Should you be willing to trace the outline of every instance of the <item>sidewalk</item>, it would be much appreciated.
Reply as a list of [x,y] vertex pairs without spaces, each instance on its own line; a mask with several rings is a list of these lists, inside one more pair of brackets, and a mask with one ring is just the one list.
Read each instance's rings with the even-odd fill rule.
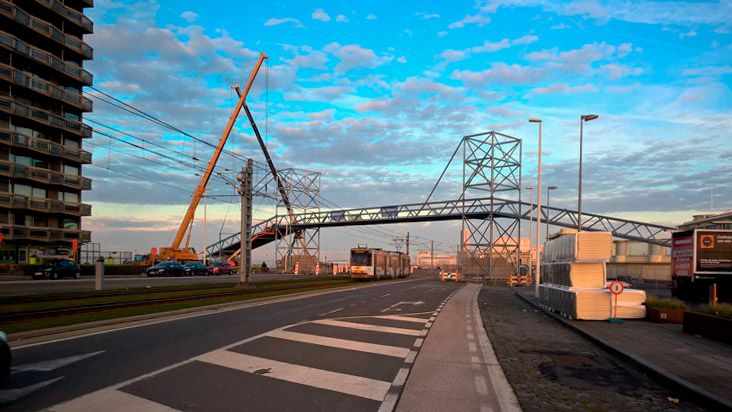
[[[714,407],[732,410],[732,346],[726,344],[684,333],[680,325],[660,324],[639,320],[628,320],[621,324],[614,324],[598,321],[584,321],[568,320],[555,316],[566,325],[599,344],[639,364],[678,387],[682,388]],[[515,293],[534,305],[539,307],[532,288],[516,288]]]
[[422,346],[410,374],[396,409],[398,411],[455,410],[467,410],[520,411],[518,402],[498,363],[487,335],[478,309],[477,296],[482,286],[475,284],[468,284],[455,294],[441,311]]

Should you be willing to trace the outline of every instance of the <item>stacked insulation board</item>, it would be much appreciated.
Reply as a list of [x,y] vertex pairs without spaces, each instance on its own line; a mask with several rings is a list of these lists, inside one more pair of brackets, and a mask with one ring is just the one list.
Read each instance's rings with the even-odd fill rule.
[[551,239],[545,244],[542,260],[542,273],[540,289],[540,302],[551,309],[574,319],[595,320],[606,320],[612,317],[625,318],[645,318],[645,292],[641,290],[625,289],[617,298],[617,316],[613,314],[615,298],[606,287],[606,262],[610,260],[612,252],[612,235],[608,232],[578,232],[566,229],[561,231],[559,237]]

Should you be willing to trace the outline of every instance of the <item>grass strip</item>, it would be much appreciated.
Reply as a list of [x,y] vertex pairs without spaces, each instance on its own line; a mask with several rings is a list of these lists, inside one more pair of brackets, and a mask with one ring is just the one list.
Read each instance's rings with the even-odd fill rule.
[[[57,310],[84,306],[117,303],[125,303],[146,301],[160,299],[216,294],[233,290],[234,282],[225,287],[217,286],[206,288],[201,288],[168,289],[162,288],[158,290],[143,289],[143,291],[128,291],[99,296],[91,295],[80,295],[72,300],[66,297],[56,300],[36,299],[28,301],[12,302],[6,302],[0,303],[0,314],[7,314],[43,310]],[[342,284],[350,282],[348,278],[342,279],[325,278],[327,279],[306,279],[260,282],[255,284],[257,288],[262,290],[285,287],[295,287],[305,285],[324,285],[333,283]]]
[[111,310],[38,319],[8,323],[3,325],[3,330],[7,333],[15,333],[53,327],[66,326],[95,321],[115,319],[139,315],[143,315],[218,304],[250,300],[256,298],[269,297],[333,288],[343,286],[349,282],[339,281],[341,282],[323,283],[304,288],[270,291],[257,289],[257,292],[223,297],[209,298],[203,298],[193,301],[179,302]]

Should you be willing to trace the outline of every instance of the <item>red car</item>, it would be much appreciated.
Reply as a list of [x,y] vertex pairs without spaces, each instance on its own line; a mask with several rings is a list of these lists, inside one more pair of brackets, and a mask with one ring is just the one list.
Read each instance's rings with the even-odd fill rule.
[[209,272],[213,275],[229,275],[234,272],[234,268],[227,262],[213,262],[209,267]]

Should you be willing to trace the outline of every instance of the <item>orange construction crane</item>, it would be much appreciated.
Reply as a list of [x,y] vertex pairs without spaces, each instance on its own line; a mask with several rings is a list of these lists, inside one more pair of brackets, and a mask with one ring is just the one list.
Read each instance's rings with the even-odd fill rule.
[[187,241],[185,247],[181,248],[181,244],[186,233],[189,229],[192,223],[196,209],[205,191],[208,182],[220,155],[242,108],[245,104],[245,100],[249,92],[253,82],[264,60],[269,57],[261,52],[258,60],[248,80],[243,93],[239,93],[239,99],[234,109],[226,127],[194,193],[188,208],[175,237],[170,247],[164,247],[160,249],[160,254],[157,260],[163,259],[188,260],[198,260],[197,253],[190,249]]

